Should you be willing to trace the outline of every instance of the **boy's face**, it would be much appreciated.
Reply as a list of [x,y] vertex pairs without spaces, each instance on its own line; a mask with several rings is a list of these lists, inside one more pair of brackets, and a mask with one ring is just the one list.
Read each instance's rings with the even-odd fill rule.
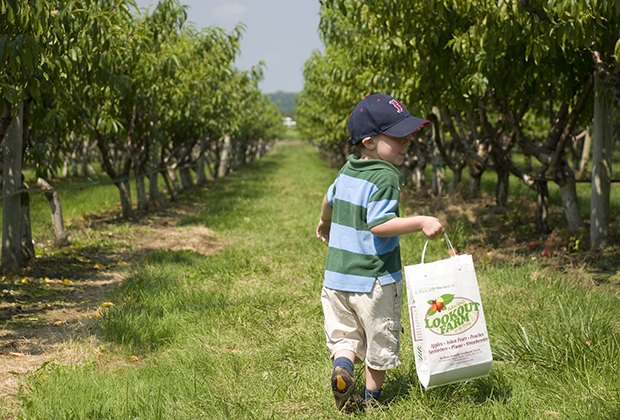
[[388,136],[384,134],[379,134],[363,141],[363,142],[368,152],[369,157],[386,161],[398,167],[403,164],[408,149],[411,143],[411,136],[399,138]]

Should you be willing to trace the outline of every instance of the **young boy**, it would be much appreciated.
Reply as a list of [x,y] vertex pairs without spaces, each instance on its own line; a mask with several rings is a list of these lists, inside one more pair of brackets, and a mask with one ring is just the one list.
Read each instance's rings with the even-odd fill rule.
[[[350,156],[324,198],[319,222],[316,231],[316,237],[329,244],[321,299],[325,318],[326,341],[333,363],[331,385],[338,409],[349,412],[362,408],[365,404],[379,401],[386,370],[399,365],[402,294],[402,278],[399,242],[399,235],[420,231],[431,239],[443,232],[443,227],[437,218],[426,216],[399,217],[400,173],[398,167],[403,163],[412,135],[429,122],[412,116],[402,104],[388,95],[374,94],[365,97],[353,110],[347,125],[351,135],[349,142],[358,148],[358,152]],[[363,400],[355,391],[354,362],[365,362],[365,387]]]

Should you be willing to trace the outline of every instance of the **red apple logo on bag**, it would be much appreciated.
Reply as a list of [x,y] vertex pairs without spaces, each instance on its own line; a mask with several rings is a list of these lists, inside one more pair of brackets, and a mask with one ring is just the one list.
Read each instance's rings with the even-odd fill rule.
[[451,303],[454,299],[454,295],[450,294],[445,294],[440,296],[434,300],[430,300],[427,302],[430,306],[426,317],[434,315],[437,312],[441,312],[445,307],[447,305]]
[[463,332],[471,328],[478,321],[480,310],[480,303],[471,300],[463,297],[456,297],[452,294],[444,294],[434,299],[427,301],[430,306],[426,314],[425,321],[425,327],[434,333],[441,335],[455,335]]

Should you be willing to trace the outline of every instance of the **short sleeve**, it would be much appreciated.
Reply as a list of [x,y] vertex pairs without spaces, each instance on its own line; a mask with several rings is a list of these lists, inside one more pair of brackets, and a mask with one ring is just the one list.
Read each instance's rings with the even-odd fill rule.
[[329,206],[333,208],[334,202],[335,193],[336,189],[336,183],[334,180],[334,182],[328,189],[326,194],[326,198],[329,205]]
[[371,228],[398,216],[399,214],[398,209],[400,192],[398,188],[391,186],[385,186],[387,187],[377,190],[370,198],[367,208],[367,221],[368,228]]

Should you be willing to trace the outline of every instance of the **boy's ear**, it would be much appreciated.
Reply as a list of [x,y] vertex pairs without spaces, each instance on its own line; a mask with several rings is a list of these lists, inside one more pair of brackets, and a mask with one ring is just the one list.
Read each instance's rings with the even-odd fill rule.
[[376,146],[376,144],[374,138],[369,136],[370,137],[365,137],[361,142],[364,146],[365,147],[370,150],[374,150]]

